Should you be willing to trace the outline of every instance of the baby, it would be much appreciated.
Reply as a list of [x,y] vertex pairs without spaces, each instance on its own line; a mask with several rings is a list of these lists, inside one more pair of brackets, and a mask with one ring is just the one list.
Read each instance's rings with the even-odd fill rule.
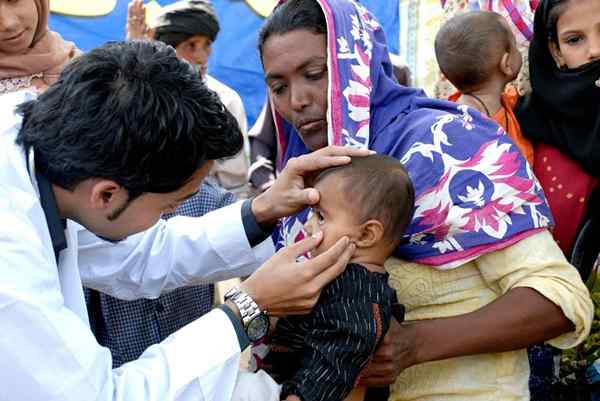
[[[403,307],[397,304],[394,290],[388,286],[388,277],[383,265],[403,239],[404,232],[411,220],[414,206],[414,189],[407,173],[399,161],[387,156],[374,155],[366,157],[353,158],[351,164],[322,171],[313,184],[321,195],[319,203],[312,208],[312,215],[305,227],[309,235],[321,231],[324,239],[310,256],[315,256],[325,251],[345,235],[356,245],[356,251],[345,271],[325,288],[312,312],[304,316],[292,316],[279,319],[270,339],[270,351],[263,361],[264,368],[281,386],[280,399],[311,401],[341,401],[351,392],[387,330],[393,316],[403,316]],[[359,399],[377,399],[375,389],[366,389],[367,397],[361,395]]]
[[522,57],[517,48],[516,39],[504,18],[495,12],[474,11],[457,15],[446,22],[439,31],[435,40],[435,50],[438,63],[443,74],[459,91],[451,96],[449,100],[470,106],[498,122],[508,134],[530,164],[533,165],[533,146],[523,135],[513,111],[519,97],[515,88],[505,89],[506,85],[516,79],[522,66]]

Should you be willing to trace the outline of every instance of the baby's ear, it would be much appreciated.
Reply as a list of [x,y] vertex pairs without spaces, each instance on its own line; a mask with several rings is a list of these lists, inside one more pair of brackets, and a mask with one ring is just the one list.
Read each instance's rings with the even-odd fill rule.
[[514,70],[513,69],[513,64],[511,58],[512,56],[510,52],[505,52],[502,56],[499,67],[503,74],[507,76],[512,76],[516,75]]
[[361,225],[358,239],[355,242],[357,248],[368,248],[372,247],[378,243],[383,238],[385,229],[382,223],[378,220],[371,219]]

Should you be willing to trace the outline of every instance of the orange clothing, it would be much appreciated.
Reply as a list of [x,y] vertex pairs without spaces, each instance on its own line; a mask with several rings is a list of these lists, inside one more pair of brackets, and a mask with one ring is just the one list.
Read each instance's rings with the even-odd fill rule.
[[[517,119],[513,111],[519,97],[517,90],[513,88],[509,88],[502,94],[501,101],[502,107],[491,116],[490,117],[496,121],[504,129],[530,165],[533,166],[534,158],[534,151],[532,143],[524,137]],[[462,92],[457,92],[449,97],[449,101],[457,102],[462,96]]]

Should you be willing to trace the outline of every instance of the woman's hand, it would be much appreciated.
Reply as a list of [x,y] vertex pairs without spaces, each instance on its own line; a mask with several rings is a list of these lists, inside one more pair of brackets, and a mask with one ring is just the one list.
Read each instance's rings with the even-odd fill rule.
[[126,36],[127,40],[142,39],[146,38],[147,28],[145,21],[146,13],[145,6],[143,0],[132,0],[128,6],[128,12],[126,28]]
[[316,303],[324,286],[334,279],[343,272],[355,249],[355,245],[351,244],[347,236],[341,239],[327,251],[313,258],[298,262],[298,258],[318,246],[322,239],[323,234],[319,233],[288,247],[282,249],[241,284],[241,289],[254,299],[261,309],[267,311],[270,315],[279,316],[308,313]]
[[476,311],[452,317],[423,320],[400,325],[393,320],[387,334],[382,342],[364,376],[363,383],[375,386],[391,385],[402,371],[410,366],[425,362],[470,355],[511,351],[520,349],[549,340],[574,329],[573,325],[555,304],[533,289],[524,287],[518,287],[511,290],[491,303]]
[[392,319],[389,329],[376,351],[361,380],[360,385],[365,385],[371,387],[388,386],[394,383],[403,370],[415,364],[417,359],[416,352],[418,344],[415,327],[411,324],[399,324],[396,319]]

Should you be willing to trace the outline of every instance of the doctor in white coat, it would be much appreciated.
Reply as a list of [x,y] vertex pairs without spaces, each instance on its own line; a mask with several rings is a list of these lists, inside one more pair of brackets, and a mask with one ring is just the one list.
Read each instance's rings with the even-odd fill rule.
[[[230,400],[243,348],[266,332],[266,311],[274,315],[309,312],[324,285],[342,272],[355,247],[345,238],[320,257],[298,263],[297,258],[319,244],[321,237],[310,238],[273,256],[269,230],[277,220],[318,201],[318,191],[304,186],[304,176],[322,168],[350,162],[348,156],[367,155],[367,151],[330,147],[290,162],[271,189],[255,199],[235,204],[200,218],[177,217],[166,222],[159,219],[161,214],[175,208],[185,199],[195,193],[214,160],[236,154],[243,144],[239,130],[216,96],[205,88],[188,64],[178,60],[172,48],[159,43],[129,42],[106,45],[79,58],[65,69],[59,81],[38,98],[28,92],[17,92],[0,98],[0,401],[109,400],[147,401],[188,400]],[[249,274],[250,278],[230,293],[226,303],[146,351],[139,359],[112,371],[110,352],[97,343],[89,327],[81,283],[122,299],[151,298],[174,288]]]

